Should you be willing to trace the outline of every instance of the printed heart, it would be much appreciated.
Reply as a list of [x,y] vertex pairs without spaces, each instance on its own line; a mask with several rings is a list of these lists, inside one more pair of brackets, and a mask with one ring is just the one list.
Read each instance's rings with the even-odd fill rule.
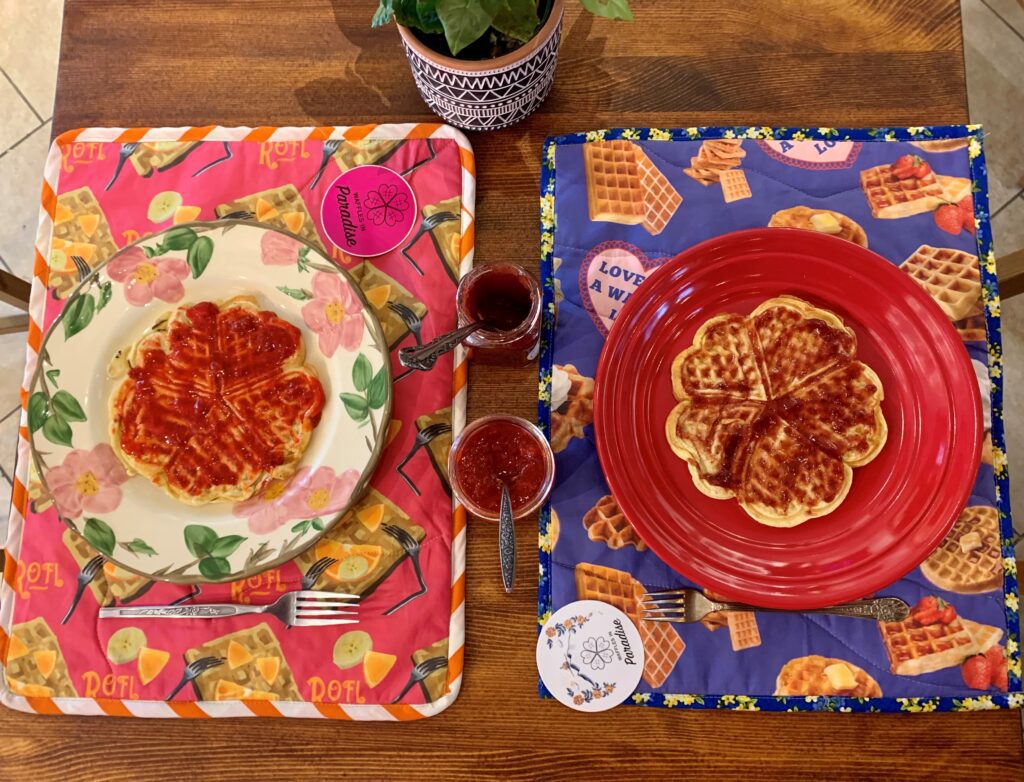
[[757,141],[758,146],[769,156],[778,161],[797,168],[809,170],[833,170],[850,168],[856,160],[863,145],[862,142],[820,140],[781,140]]
[[587,255],[580,266],[579,283],[581,300],[601,334],[607,335],[615,319],[636,288],[646,279],[650,271],[664,263],[665,258],[649,259],[644,252],[634,245],[620,241],[607,241],[596,246]]

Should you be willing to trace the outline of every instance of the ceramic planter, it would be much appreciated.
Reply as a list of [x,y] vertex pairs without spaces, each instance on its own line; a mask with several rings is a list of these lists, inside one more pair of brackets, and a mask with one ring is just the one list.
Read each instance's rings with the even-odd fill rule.
[[548,19],[534,38],[515,51],[501,57],[482,61],[462,60],[442,55],[429,48],[407,27],[398,25],[418,90],[426,103],[436,114],[450,124],[470,130],[491,130],[510,126],[522,120],[538,108],[549,92],[554,78],[563,19],[564,0],[555,0]]

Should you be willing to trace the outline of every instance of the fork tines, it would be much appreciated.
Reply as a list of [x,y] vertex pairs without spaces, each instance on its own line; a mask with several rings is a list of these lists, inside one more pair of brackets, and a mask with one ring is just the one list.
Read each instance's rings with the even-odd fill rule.
[[359,595],[308,590],[296,592],[294,604],[295,620],[293,624],[297,626],[321,626],[356,623]]

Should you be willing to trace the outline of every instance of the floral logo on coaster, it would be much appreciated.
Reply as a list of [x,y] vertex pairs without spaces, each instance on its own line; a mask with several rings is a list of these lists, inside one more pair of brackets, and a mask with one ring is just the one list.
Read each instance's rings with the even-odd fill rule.
[[576,601],[563,607],[548,619],[538,638],[536,654],[538,669],[545,687],[558,700],[573,709],[592,712],[607,710],[621,703],[631,695],[639,683],[644,667],[644,651],[639,632],[627,615],[613,606],[597,601]]
[[603,335],[607,335],[619,312],[639,285],[646,280],[649,271],[664,263],[665,258],[650,260],[640,248],[623,241],[607,241],[596,246],[588,253],[580,267],[579,284],[581,299],[598,329]]
[[801,141],[787,140],[758,140],[757,144],[770,157],[793,167],[809,170],[833,170],[850,168],[856,160],[863,145],[862,142],[829,140],[805,140]]
[[403,177],[385,166],[365,165],[348,170],[335,179],[328,188],[321,206],[321,222],[330,241],[341,250],[358,257],[371,257],[390,251],[402,243],[413,229],[417,216],[415,193]]

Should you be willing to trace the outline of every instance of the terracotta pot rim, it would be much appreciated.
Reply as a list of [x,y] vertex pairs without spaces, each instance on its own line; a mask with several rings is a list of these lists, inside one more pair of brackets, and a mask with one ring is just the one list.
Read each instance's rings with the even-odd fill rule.
[[422,58],[446,70],[470,74],[501,70],[527,60],[551,38],[561,21],[564,9],[564,0],[553,0],[552,8],[547,20],[538,32],[518,49],[500,57],[483,60],[463,60],[438,53],[426,45],[406,26],[396,23],[404,42]]

